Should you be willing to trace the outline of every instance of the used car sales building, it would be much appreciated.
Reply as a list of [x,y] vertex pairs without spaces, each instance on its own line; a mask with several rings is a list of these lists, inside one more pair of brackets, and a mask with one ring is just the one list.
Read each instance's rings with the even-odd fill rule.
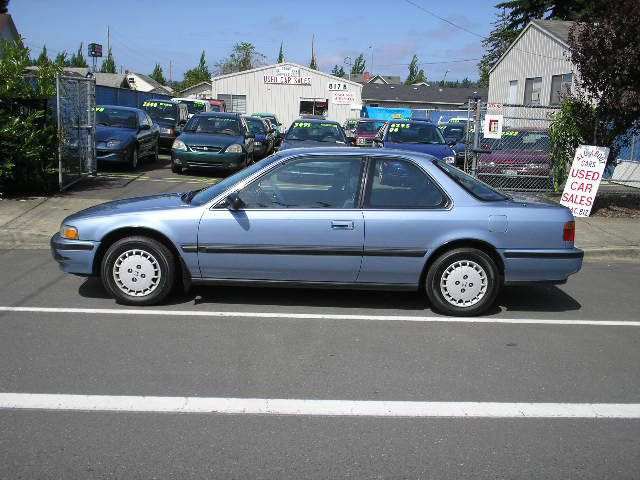
[[317,115],[342,123],[349,118],[359,117],[362,105],[361,96],[362,88],[361,84],[337,77],[293,63],[287,62],[220,76],[212,77],[211,98],[225,101],[227,110],[243,114],[262,113],[274,113],[285,128],[302,115]]

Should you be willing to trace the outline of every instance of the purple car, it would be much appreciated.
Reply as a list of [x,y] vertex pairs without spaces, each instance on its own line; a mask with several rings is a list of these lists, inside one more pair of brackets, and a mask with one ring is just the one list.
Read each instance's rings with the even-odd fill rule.
[[356,146],[365,147],[370,147],[374,146],[374,139],[379,132],[381,128],[385,125],[386,121],[382,120],[368,119],[360,119],[355,130]]

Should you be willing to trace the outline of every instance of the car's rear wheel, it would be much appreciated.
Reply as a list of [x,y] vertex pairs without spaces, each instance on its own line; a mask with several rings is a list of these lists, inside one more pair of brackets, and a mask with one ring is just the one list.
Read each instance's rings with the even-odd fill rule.
[[101,276],[104,287],[121,303],[131,305],[153,305],[159,303],[170,293],[174,284],[176,272],[174,255],[166,246],[154,239],[142,236],[131,236],[117,241],[109,247],[102,261],[101,268]]
[[138,169],[139,163],[139,155],[138,146],[133,146],[130,155],[129,164],[129,168],[134,171]]
[[430,267],[427,273],[425,285],[427,294],[434,308],[443,313],[454,316],[469,316],[480,315],[492,306],[500,288],[500,278],[497,266],[492,258],[483,251],[473,248],[458,248],[445,252],[439,256]]

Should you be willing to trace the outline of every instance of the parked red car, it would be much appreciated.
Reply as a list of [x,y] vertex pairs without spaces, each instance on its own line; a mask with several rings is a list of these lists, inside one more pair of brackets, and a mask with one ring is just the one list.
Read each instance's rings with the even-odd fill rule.
[[547,130],[523,128],[503,130],[502,139],[482,139],[482,148],[492,150],[488,153],[479,155],[477,165],[477,173],[483,175],[497,175],[516,178],[524,176],[549,178],[551,170],[550,149],[550,138]]
[[208,102],[211,106],[211,111],[224,112],[226,112],[226,107],[225,102],[221,100],[217,100],[209,99]]
[[356,146],[367,147],[372,147],[374,143],[373,139],[375,138],[382,126],[386,123],[384,120],[368,119],[363,118],[358,120],[357,126],[355,130]]

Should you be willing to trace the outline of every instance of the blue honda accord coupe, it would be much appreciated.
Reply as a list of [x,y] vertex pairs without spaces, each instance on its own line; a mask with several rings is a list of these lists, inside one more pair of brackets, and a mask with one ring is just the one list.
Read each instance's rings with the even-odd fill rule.
[[534,282],[562,283],[581,268],[583,252],[574,247],[574,219],[567,207],[511,199],[442,160],[422,153],[398,150],[326,148],[294,149],[279,152],[205,189],[107,202],[67,217],[51,241],[52,254],[64,272],[100,276],[106,289],[122,304],[147,305],[160,303],[177,285],[187,289],[190,284],[278,285],[424,291],[436,310],[451,315],[478,315],[491,307],[501,286]]

